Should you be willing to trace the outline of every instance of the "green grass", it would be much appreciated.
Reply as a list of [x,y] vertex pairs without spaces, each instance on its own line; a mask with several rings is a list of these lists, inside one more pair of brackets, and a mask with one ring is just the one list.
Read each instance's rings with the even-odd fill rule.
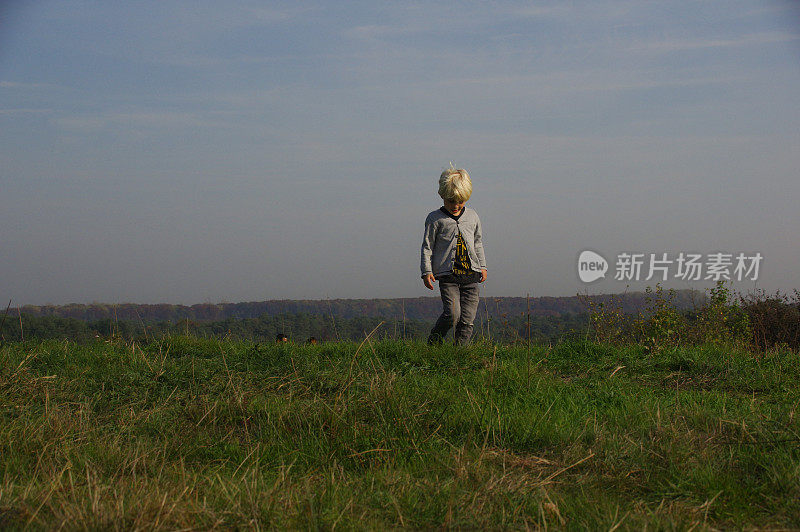
[[800,527],[800,399],[798,354],[783,350],[760,355],[710,346],[650,353],[636,346],[623,348],[580,342],[534,347],[477,345],[467,348],[401,342],[268,345],[177,337],[146,345],[101,342],[87,345],[53,341],[5,345],[0,351],[0,528],[77,529],[341,528],[346,529],[425,528],[682,529]]

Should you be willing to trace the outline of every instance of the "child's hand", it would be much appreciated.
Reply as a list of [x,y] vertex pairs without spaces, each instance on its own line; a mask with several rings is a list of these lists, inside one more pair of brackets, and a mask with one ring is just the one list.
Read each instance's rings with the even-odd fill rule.
[[483,282],[487,279],[488,273],[486,269],[482,269],[481,272],[481,283]]
[[433,284],[435,281],[433,274],[428,274],[422,277],[422,278],[425,285],[428,289],[433,290],[434,290],[434,288]]

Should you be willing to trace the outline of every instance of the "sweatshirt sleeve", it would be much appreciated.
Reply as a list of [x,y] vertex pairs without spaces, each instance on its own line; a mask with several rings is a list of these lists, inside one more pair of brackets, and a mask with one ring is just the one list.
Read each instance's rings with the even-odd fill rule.
[[476,213],[476,219],[477,219],[475,232],[474,237],[474,242],[475,252],[478,258],[481,269],[487,269],[483,244],[482,239],[482,229],[480,219]]
[[420,262],[421,276],[423,277],[428,274],[432,274],[432,267],[431,263],[433,246],[435,241],[435,225],[430,216],[427,217],[425,224],[425,228],[423,240],[421,248],[421,264]]

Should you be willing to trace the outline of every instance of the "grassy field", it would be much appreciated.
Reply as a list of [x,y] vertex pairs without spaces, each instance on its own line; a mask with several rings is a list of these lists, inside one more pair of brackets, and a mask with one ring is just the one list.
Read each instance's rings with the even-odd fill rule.
[[800,528],[800,367],[798,355],[787,350],[758,355],[711,346],[650,353],[639,347],[621,348],[583,342],[534,347],[477,345],[467,348],[396,342],[301,345],[266,345],[177,337],[145,345],[104,342],[86,345],[54,341],[6,345],[0,351],[0,528],[67,529],[184,529],[289,527],[302,529],[467,528],[631,529]]

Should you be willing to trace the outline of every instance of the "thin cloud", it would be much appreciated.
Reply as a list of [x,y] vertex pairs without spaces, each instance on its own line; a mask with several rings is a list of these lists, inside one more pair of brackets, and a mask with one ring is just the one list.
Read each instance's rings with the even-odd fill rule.
[[642,44],[633,48],[644,51],[667,52],[720,48],[742,47],[784,43],[800,40],[800,35],[784,32],[769,32],[748,35],[740,38],[725,39],[675,40],[656,41]]
[[569,8],[565,6],[561,5],[559,6],[544,7],[538,6],[526,6],[511,10],[512,13],[517,16],[534,18],[543,17],[549,17],[555,15],[563,15],[569,12]]
[[205,50],[215,50],[213,43],[244,30],[265,30],[290,23],[309,13],[312,8],[291,6],[281,7],[263,7],[257,3],[249,5],[228,5],[219,10],[215,3],[199,4],[184,2],[166,2],[148,11],[131,9],[129,17],[119,17],[119,7],[112,4],[50,13],[49,18],[59,24],[92,25],[103,29],[104,45],[100,51],[95,44],[88,41],[84,44],[87,53],[154,64],[202,69],[229,65],[235,58],[216,52],[207,54]]
[[214,113],[214,118],[202,113],[169,111],[143,110],[131,112],[118,112],[62,116],[53,119],[51,123],[56,127],[66,132],[81,133],[91,133],[105,130],[126,131],[130,133],[145,131],[162,132],[166,130],[190,130],[202,128],[212,131],[226,130],[241,127],[235,117],[226,117],[224,113]]
[[84,132],[100,130],[105,126],[106,122],[104,119],[95,117],[62,117],[52,121],[56,126],[66,130],[77,131],[84,131]]
[[563,92],[578,92],[619,91],[676,87],[694,87],[721,84],[740,83],[749,79],[742,76],[720,76],[692,77],[681,79],[654,79],[635,72],[615,72],[611,75],[604,71],[583,71],[577,72],[552,73],[545,75],[517,75],[463,78],[440,80],[434,84],[442,86],[458,86],[471,85],[536,87],[537,91],[548,90]]
[[386,37],[391,37],[402,36],[417,33],[421,33],[424,31],[417,26],[410,26],[370,24],[357,26],[344,30],[343,35],[348,38],[359,39],[376,39]]
[[21,114],[43,114],[52,112],[52,109],[21,108],[13,108],[9,109],[0,109],[0,115]]
[[39,83],[26,83],[7,81],[0,81],[0,88],[17,89],[29,89],[48,88],[55,87],[51,84]]

